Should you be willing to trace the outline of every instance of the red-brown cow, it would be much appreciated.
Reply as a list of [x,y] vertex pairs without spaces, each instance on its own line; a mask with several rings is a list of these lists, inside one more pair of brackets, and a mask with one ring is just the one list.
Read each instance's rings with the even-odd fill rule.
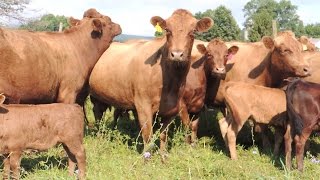
[[[197,137],[197,133],[199,118],[199,114],[206,100],[204,99],[210,97],[210,94],[214,94],[217,92],[210,88],[210,92],[206,89],[215,85],[217,91],[219,84],[219,78],[224,77],[226,72],[225,67],[226,61],[238,52],[238,46],[233,46],[228,49],[227,45],[222,40],[218,39],[213,39],[207,44],[207,48],[202,44],[198,41],[195,42],[196,48],[200,53],[192,53],[191,67],[187,76],[186,86],[185,91],[183,97],[180,101],[180,107],[181,109],[179,113],[183,124],[187,127],[190,126],[192,133],[191,138],[191,142],[195,142]],[[190,118],[191,116],[194,120],[190,124]]]
[[153,116],[157,111],[162,118],[163,125],[161,129],[160,142],[160,148],[162,153],[165,149],[167,128],[171,118],[177,114],[179,110],[179,101],[183,94],[185,85],[186,77],[190,67],[191,52],[194,39],[194,32],[203,32],[208,30],[214,24],[211,18],[203,18],[200,20],[195,19],[191,13],[187,10],[179,9],[174,12],[171,17],[165,20],[158,16],[151,17],[151,22],[154,26],[158,24],[166,30],[166,34],[163,38],[155,39],[150,41],[134,42],[126,44],[124,43],[113,43],[110,47],[102,56],[92,71],[89,82],[92,95],[105,103],[124,109],[136,109],[142,133],[145,149],[150,141],[152,134],[152,126]]
[[289,84],[286,91],[287,107],[287,112],[289,120],[287,127],[287,131],[284,138],[285,140],[286,162],[287,167],[291,169],[291,148],[292,138],[293,136],[296,148],[297,167],[299,171],[303,171],[304,146],[312,131],[318,129],[319,131],[320,123],[320,84],[309,82],[299,79],[295,80]]
[[37,105],[2,105],[5,99],[5,98],[1,93],[0,98],[0,147],[0,153],[4,155],[4,178],[8,178],[11,170],[13,173],[13,178],[17,179],[19,178],[20,164],[20,159],[23,151],[28,149],[37,150],[46,150],[52,147],[58,143],[62,143],[64,148],[68,155],[69,170],[69,174],[73,175],[76,163],[78,164],[79,172],[79,178],[84,180],[86,169],[86,156],[83,144],[84,130],[84,117],[82,109],[79,105],[73,104],[65,104],[61,103]]
[[[239,81],[247,83],[269,87],[280,87],[283,79],[292,76],[306,76],[310,75],[311,69],[309,64],[303,57],[301,43],[297,41],[293,33],[287,31],[285,32],[280,32],[274,39],[267,37],[262,38],[262,42],[250,43],[231,42],[229,45],[237,45],[240,49],[236,55],[233,58],[232,62],[227,64],[227,72],[225,80],[221,80],[217,95],[212,97],[211,102],[215,102],[216,105],[222,105],[224,101],[223,89],[225,89],[225,83],[229,81]],[[221,132],[224,139],[229,125],[229,124],[224,117],[219,122]]]
[[121,29],[119,25],[112,22],[110,18],[101,14],[94,9],[90,9],[85,12],[82,21],[71,21],[72,27],[66,30],[62,33],[54,32],[33,32],[22,30],[18,30],[0,29],[0,60],[1,64],[0,69],[0,92],[4,92],[7,98],[7,103],[49,103],[53,102],[74,103],[80,92],[84,90],[83,86],[87,83],[91,70],[99,58],[109,46],[114,36],[121,34]]

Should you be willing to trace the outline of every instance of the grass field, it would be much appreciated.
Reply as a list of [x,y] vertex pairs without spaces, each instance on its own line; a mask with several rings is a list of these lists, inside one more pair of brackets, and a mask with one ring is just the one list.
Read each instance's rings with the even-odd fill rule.
[[[139,137],[139,128],[135,121],[126,119],[120,119],[114,131],[110,128],[112,120],[110,111],[104,115],[104,120],[98,123],[95,129],[86,129],[85,144],[87,155],[87,179],[95,180],[116,179],[136,179],[140,180],[149,179],[244,179],[320,179],[320,165],[312,161],[313,157],[319,157],[320,143],[320,138],[313,137],[310,146],[311,151],[308,151],[305,160],[305,173],[300,173],[296,170],[288,171],[284,168],[283,161],[283,156],[279,159],[274,159],[269,151],[263,153],[257,146],[252,146],[250,127],[241,132],[237,149],[238,150],[239,160],[235,161],[230,160],[222,142],[217,125],[214,112],[210,112],[202,114],[201,129],[202,134],[196,146],[190,146],[184,142],[186,132],[180,126],[179,121],[175,121],[171,126],[171,130],[169,148],[169,156],[166,162],[162,164],[160,156],[157,152],[157,146],[155,146],[151,159],[146,161],[141,154],[142,142],[141,137]],[[76,179],[67,175],[67,159],[62,147],[59,146],[46,152],[26,154],[22,160],[22,166],[21,175],[23,179],[37,180],[38,179]],[[159,131],[156,131],[154,137],[154,143],[158,144]]]

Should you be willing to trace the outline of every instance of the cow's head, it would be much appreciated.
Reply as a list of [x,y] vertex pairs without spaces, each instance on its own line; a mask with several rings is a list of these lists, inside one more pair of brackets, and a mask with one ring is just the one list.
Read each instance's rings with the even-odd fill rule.
[[121,29],[120,25],[117,24],[111,21],[111,19],[107,16],[101,14],[97,11],[92,8],[84,12],[83,19],[79,20],[72,18],[69,19],[69,23],[71,27],[69,30],[66,30],[67,34],[69,32],[77,31],[78,30],[86,33],[89,31],[89,35],[94,41],[97,49],[102,53],[108,48],[114,37],[120,34],[122,30]]
[[206,68],[214,75],[224,75],[226,74],[226,70],[225,66],[228,60],[230,60],[234,54],[235,55],[238,51],[238,46],[233,46],[228,49],[228,48],[224,42],[225,41],[223,41],[219,39],[214,39],[209,42],[209,43],[206,48],[203,44],[198,44],[197,47],[198,51],[206,57]]
[[208,30],[213,24],[213,19],[206,17],[199,20],[193,17],[193,16],[189,11],[181,9],[177,9],[172,15],[172,16],[165,20],[158,16],[151,17],[151,22],[155,27],[158,23],[161,28],[165,30],[166,34],[167,42],[168,58],[169,60],[182,62],[190,60],[191,52],[194,40],[195,32],[204,32]]
[[265,36],[262,40],[264,44],[267,48],[272,50],[271,61],[273,66],[274,66],[280,71],[286,74],[286,76],[298,76],[302,77],[310,75],[310,66],[308,62],[303,58],[302,51],[302,47],[301,43],[297,41],[294,35],[291,31],[286,31],[278,34],[276,38],[274,40],[270,37]]

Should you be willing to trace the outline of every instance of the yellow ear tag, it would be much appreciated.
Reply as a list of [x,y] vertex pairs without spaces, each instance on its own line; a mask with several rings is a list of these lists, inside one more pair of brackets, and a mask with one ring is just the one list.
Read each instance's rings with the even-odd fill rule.
[[303,51],[307,51],[308,49],[306,45],[305,44],[301,45],[303,46]]
[[156,31],[157,32],[162,33],[163,31],[160,25],[159,24],[158,22],[155,27]]

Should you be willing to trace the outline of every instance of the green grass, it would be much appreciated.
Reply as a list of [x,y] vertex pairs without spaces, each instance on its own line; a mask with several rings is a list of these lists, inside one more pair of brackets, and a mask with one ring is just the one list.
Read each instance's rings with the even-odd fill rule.
[[[179,121],[175,121],[171,126],[169,153],[168,159],[166,163],[162,163],[160,156],[156,147],[150,160],[145,161],[140,153],[142,145],[142,140],[138,137],[140,129],[134,120],[120,119],[115,130],[109,129],[112,119],[111,112],[107,112],[102,120],[93,130],[86,129],[86,135],[84,140],[87,154],[87,179],[97,180],[114,179],[135,179],[139,180],[150,179],[166,179],[170,180],[181,179],[318,179],[320,176],[320,165],[311,162],[311,156],[315,156],[319,158],[319,146],[320,139],[313,137],[310,147],[314,150],[309,152],[305,159],[305,172],[300,174],[297,170],[289,171],[285,170],[279,159],[274,159],[270,153],[253,153],[259,149],[254,146],[250,146],[251,138],[250,128],[243,130],[237,149],[239,160],[235,161],[230,160],[226,152],[217,127],[217,123],[211,118],[207,121],[205,117],[212,117],[216,114],[212,111],[202,115],[201,128],[202,134],[196,146],[192,147],[184,142],[184,136],[186,132],[180,127]],[[75,179],[75,177],[69,177],[67,171],[66,156],[61,145],[46,152],[25,154],[22,160],[22,168],[21,175],[23,179],[35,180],[40,179]],[[154,139],[158,139],[159,134],[156,130]],[[158,140],[154,141],[158,145]]]

